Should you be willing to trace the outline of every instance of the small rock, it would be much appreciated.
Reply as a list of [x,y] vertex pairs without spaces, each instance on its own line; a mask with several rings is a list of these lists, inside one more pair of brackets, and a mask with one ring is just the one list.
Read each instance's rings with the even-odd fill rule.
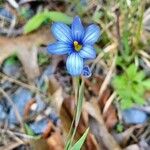
[[47,79],[52,75],[54,71],[52,67],[50,66],[48,66],[44,71],[41,76],[36,79],[36,83],[38,87],[38,88],[43,89],[45,84],[46,79]]
[[43,134],[48,124],[49,120],[45,118],[42,119],[36,122],[33,122],[33,123],[29,125],[33,132],[38,135]]
[[148,117],[146,113],[137,109],[133,108],[129,109],[127,109],[123,111],[122,116],[123,114],[123,119],[126,124],[141,124],[145,123],[148,119]]
[[18,78],[21,74],[20,67],[20,65],[18,61],[14,60],[14,58],[10,58],[10,60],[8,57],[8,61],[7,59],[5,63],[4,61],[3,70],[3,71],[6,75],[11,76]]
[[44,110],[46,106],[46,105],[39,95],[38,95],[35,97],[37,106],[36,111],[37,112],[39,113],[40,112]]
[[0,105],[0,122],[5,120],[6,118],[6,111],[5,113],[4,109],[2,105]]
[[0,8],[0,15],[10,20],[11,21],[14,17],[11,12],[4,8]]
[[[17,108],[19,113],[22,118],[24,114],[24,109],[28,101],[31,100],[32,96],[32,94],[30,90],[23,88],[19,88],[12,97],[12,99]],[[18,124],[18,121],[15,114],[13,106],[12,108],[11,106],[8,118],[9,123]]]
[[59,126],[61,124],[59,116],[54,112],[51,112],[49,115],[50,120],[57,126]]

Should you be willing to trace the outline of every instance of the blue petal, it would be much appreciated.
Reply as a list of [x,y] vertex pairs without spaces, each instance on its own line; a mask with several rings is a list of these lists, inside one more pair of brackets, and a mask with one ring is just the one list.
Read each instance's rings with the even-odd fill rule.
[[69,44],[59,41],[58,42],[48,45],[47,49],[48,53],[52,54],[61,55],[69,53],[72,49],[72,48]]
[[87,59],[94,59],[96,56],[96,52],[94,48],[92,47],[94,46],[88,45],[87,45],[83,47],[82,50],[79,51],[79,54],[82,58]]
[[66,24],[62,23],[53,23],[52,27],[51,28],[52,32],[54,36],[58,41],[62,41],[68,43],[72,42],[71,31],[71,30]]
[[71,28],[73,40],[76,41],[80,42],[83,38],[84,36],[84,28],[79,17],[77,16],[76,16],[73,21]]
[[82,58],[77,54],[79,53],[72,53],[72,54],[68,56],[66,64],[67,69],[70,75],[71,74],[72,76],[76,76],[81,75],[83,68],[83,58]]
[[92,74],[90,69],[89,66],[84,66],[83,70],[82,71],[82,75],[87,78],[89,78]]
[[88,26],[86,30],[85,35],[83,39],[83,43],[86,44],[91,44],[91,45],[95,43],[98,39],[100,35],[100,29],[97,25],[91,24],[93,25]]

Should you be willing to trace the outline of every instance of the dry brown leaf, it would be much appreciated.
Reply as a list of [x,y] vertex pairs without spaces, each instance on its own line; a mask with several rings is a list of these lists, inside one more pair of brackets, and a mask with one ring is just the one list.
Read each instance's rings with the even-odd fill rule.
[[60,112],[61,122],[62,120],[63,131],[64,139],[67,140],[67,138],[71,124],[73,115],[74,114],[74,110],[75,106],[74,99],[73,97],[69,97],[64,99],[62,107]]
[[49,31],[49,27],[45,26],[46,27],[43,27],[37,31],[29,34],[16,37],[0,37],[0,64],[2,64],[5,59],[13,54],[17,54],[17,55],[22,63],[23,65],[23,67],[29,79],[33,79],[35,77],[39,75],[39,68],[37,62],[37,47],[42,44],[48,44],[50,40],[51,41],[52,41],[52,37]]
[[[108,131],[103,120],[103,118],[99,108],[96,102],[86,102],[84,106],[84,108],[89,114],[91,116],[95,119],[95,123],[94,123],[93,130],[91,125],[91,129],[95,134],[95,135],[99,142],[100,143],[102,142],[107,149],[110,150],[114,149],[115,150],[121,150],[121,148],[120,147],[112,136]],[[94,122],[93,120],[91,121]]]
[[83,79],[85,80],[85,85],[86,85],[88,89],[96,95],[98,95],[99,90],[101,85],[103,81],[103,78],[99,76],[94,76],[91,81],[87,79]]
[[118,133],[114,132],[112,133],[114,137],[117,141],[118,143],[124,147],[126,144],[127,146],[128,141],[130,140],[131,136],[136,129],[139,129],[143,127],[142,125],[134,125],[136,126],[132,126],[124,131],[125,132]]
[[49,148],[49,146],[46,139],[39,139],[37,140],[32,140],[30,143],[31,146],[33,150],[48,150]]
[[51,76],[49,79],[49,92],[51,99],[51,103],[54,108],[55,108],[58,113],[60,113],[60,109],[61,109],[64,98],[63,93],[63,89],[62,88],[54,76]]
[[[110,105],[106,113],[103,114],[104,120],[108,129],[111,130],[116,124],[118,120],[117,117],[117,115],[115,107],[112,105]],[[91,81],[86,79],[85,78],[85,83],[86,85],[90,90],[91,91],[96,95],[98,95],[99,91],[99,89],[100,89],[103,82],[103,78],[99,76],[94,76],[96,77],[93,77]],[[107,101],[109,98],[111,94],[111,91],[109,87],[108,86],[106,90],[105,88],[105,90],[98,101],[99,106],[101,110],[103,110]]]
[[140,147],[136,144],[132,144],[134,145],[131,145],[124,149],[125,150],[140,150]]
[[111,106],[110,106],[108,110],[104,115],[105,125],[106,123],[106,125],[109,130],[113,128],[116,124],[118,120],[117,117],[117,113],[115,107]]
[[47,140],[48,145],[49,149],[46,150],[64,150],[64,142],[62,137],[60,133],[58,132],[56,132],[52,134]]
[[102,150],[102,147],[101,149],[97,142],[95,136],[91,133],[89,133],[89,134],[86,141],[86,150]]

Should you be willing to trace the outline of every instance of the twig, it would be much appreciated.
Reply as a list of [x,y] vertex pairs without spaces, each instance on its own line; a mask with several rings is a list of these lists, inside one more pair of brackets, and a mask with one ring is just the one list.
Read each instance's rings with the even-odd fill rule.
[[113,50],[118,46],[116,45],[118,44],[114,43],[110,45],[105,48],[102,53],[99,53],[99,54],[94,61],[91,67],[91,70],[93,70],[95,66],[101,59],[105,54]]
[[148,59],[150,59],[150,58],[149,54],[144,51],[145,50],[141,50],[137,52],[139,53],[139,54]]
[[8,143],[5,147],[4,145],[1,149],[0,147],[0,150],[12,150],[20,146],[21,145],[23,144],[18,142],[13,143],[15,142],[12,142]]
[[114,92],[112,94],[107,101],[103,110],[103,114],[105,114],[107,111],[109,107],[113,101],[117,94],[118,93]]
[[8,101],[12,106],[14,110],[16,117],[20,123],[20,124],[23,130],[24,125],[23,124],[22,118],[19,113],[18,109],[12,100],[4,90],[0,87],[0,92],[5,96]]
[[1,132],[5,133],[9,133],[7,134],[11,133],[15,135],[16,136],[22,137],[22,138],[30,140],[35,139],[36,139],[38,138],[33,136],[27,135],[22,133],[16,132],[13,131],[13,132],[9,130],[3,129],[1,129]]
[[116,60],[117,56],[115,56],[115,57],[110,68],[109,72],[108,72],[106,77],[102,84],[100,89],[99,92],[98,97],[98,101],[100,99],[103,93],[107,87],[111,79],[113,71],[114,71]]
[[25,88],[30,89],[30,90],[38,93],[44,97],[46,97],[46,95],[44,95],[42,91],[38,88],[34,86],[30,85],[20,81],[10,77],[2,73],[0,73],[0,77],[4,78],[9,81],[17,84]]
[[7,0],[11,6],[17,9],[19,7],[18,3],[14,0]]
[[142,58],[143,60],[148,67],[149,69],[150,67],[150,61],[143,57]]
[[120,28],[120,20],[119,22],[120,12],[119,8],[118,6],[115,10],[116,18],[116,30],[117,34],[118,46],[119,50],[122,51],[122,45],[121,41]]
[[6,129],[0,129],[0,132],[3,133],[7,133],[8,134],[13,138],[19,143],[24,144],[24,142],[19,138],[11,131]]

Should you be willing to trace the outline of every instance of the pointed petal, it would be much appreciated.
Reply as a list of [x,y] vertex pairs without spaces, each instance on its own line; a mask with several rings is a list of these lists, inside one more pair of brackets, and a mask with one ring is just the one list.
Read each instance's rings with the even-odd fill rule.
[[48,45],[47,49],[48,53],[52,54],[61,55],[69,53],[72,49],[72,47],[70,45],[60,41],[57,42],[49,45]]
[[62,41],[68,43],[72,41],[71,33],[71,29],[69,28],[70,27],[63,23],[53,23],[51,29],[54,36],[57,40]]
[[83,39],[84,35],[84,28],[80,19],[77,15],[74,19],[71,27],[72,37],[74,41],[78,41],[79,42]]
[[93,25],[88,26],[85,32],[85,35],[83,39],[83,43],[86,44],[91,44],[91,45],[95,43],[98,39],[100,35],[100,29],[97,25],[91,24]]
[[73,53],[69,56],[68,56],[66,64],[67,69],[70,75],[71,74],[73,76],[77,76],[81,75],[83,68],[83,59],[77,54],[79,53]]
[[96,56],[96,52],[94,48],[92,47],[94,46],[88,45],[87,45],[83,47],[82,50],[79,51],[79,54],[82,58],[87,59],[94,59]]
[[92,74],[90,69],[89,66],[84,66],[82,71],[82,75],[87,78],[89,78]]

